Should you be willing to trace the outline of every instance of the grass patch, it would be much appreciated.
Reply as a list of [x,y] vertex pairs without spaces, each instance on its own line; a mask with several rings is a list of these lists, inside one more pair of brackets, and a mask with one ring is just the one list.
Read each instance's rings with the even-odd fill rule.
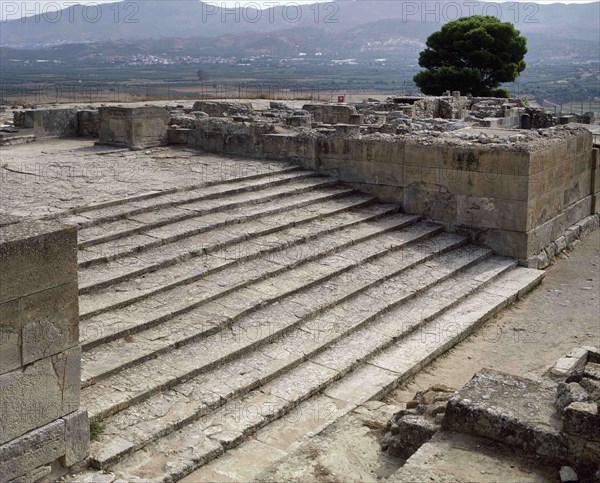
[[102,423],[96,422],[92,422],[90,425],[90,441],[95,442],[93,441],[98,441],[100,436],[104,429],[104,425]]

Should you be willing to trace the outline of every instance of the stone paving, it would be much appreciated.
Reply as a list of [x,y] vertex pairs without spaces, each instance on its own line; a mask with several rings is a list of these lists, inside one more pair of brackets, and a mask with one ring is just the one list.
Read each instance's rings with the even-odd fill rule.
[[[175,481],[183,477],[202,482],[211,471],[221,472],[223,458],[236,458],[234,449],[256,434],[263,457],[273,461],[369,399],[381,397],[459,341],[494,314],[542,281],[543,272],[517,267],[514,260],[496,256],[487,248],[471,245],[461,236],[445,233],[440,226],[400,212],[395,205],[381,203],[338,184],[335,180],[286,164],[215,157],[187,151],[157,148],[138,153],[102,148],[80,141],[62,141],[41,145],[15,146],[2,160],[10,169],[33,173],[37,165],[82,167],[104,162],[129,168],[133,175],[126,181],[96,180],[75,176],[62,179],[21,174],[17,181],[3,184],[3,209],[12,214],[50,215],[79,226],[80,325],[82,349],[82,403],[100,432],[91,445],[90,465],[108,474],[90,472],[76,476],[74,481],[129,480]],[[21,194],[26,193],[33,202],[24,209]],[[306,423],[295,426],[294,414]]]
[[36,218],[57,214],[77,207],[106,202],[134,196],[151,195],[171,189],[180,189],[231,179],[254,176],[278,171],[285,168],[285,163],[237,159],[206,155],[191,151],[161,148],[136,152],[112,147],[94,145],[94,139],[49,139],[44,142],[0,148],[0,170],[1,176],[0,205],[2,212]]

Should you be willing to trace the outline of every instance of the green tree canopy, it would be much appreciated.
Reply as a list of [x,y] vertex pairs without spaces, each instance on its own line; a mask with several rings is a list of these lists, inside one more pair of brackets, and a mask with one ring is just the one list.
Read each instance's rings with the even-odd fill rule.
[[527,52],[526,40],[511,23],[503,22],[493,16],[471,16],[457,19],[444,25],[441,30],[430,35],[426,42],[427,48],[420,53],[418,64],[428,70],[419,72],[413,79],[424,94],[439,95],[448,90],[456,90],[476,96],[489,96],[495,94],[494,90],[503,82],[513,82],[525,68],[524,56]]

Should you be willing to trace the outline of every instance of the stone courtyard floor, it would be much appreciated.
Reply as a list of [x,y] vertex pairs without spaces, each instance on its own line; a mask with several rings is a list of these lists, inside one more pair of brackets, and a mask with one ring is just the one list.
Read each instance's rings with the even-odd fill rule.
[[169,147],[138,151],[95,145],[94,140],[78,139],[51,139],[38,143],[33,143],[0,148],[0,210],[8,214],[39,218],[67,210],[76,206],[100,203],[156,191],[161,191],[204,183],[269,173],[286,166],[286,163],[231,158],[202,154],[188,150]]

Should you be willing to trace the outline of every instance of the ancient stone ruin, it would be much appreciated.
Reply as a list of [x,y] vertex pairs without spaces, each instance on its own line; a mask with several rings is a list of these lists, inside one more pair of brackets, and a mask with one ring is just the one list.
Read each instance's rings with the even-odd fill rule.
[[89,447],[89,423],[86,411],[80,408],[81,347],[79,341],[79,317],[76,252],[77,228],[63,226],[57,223],[24,220],[0,214],[0,409],[0,480],[5,481],[38,481],[53,472],[57,474],[86,459]]
[[562,481],[600,481],[600,363],[600,352],[594,347],[575,348],[567,357],[560,359],[544,381],[535,381],[488,369],[475,374],[469,383],[457,391],[444,387],[434,387],[417,395],[413,404],[395,415],[388,424],[388,430],[381,448],[407,460],[392,481],[410,481],[414,478],[444,478],[452,481],[453,475],[446,473],[448,458],[453,457],[446,447],[448,441],[475,454],[479,447],[490,445],[496,448],[498,461],[505,465],[505,476],[510,479],[514,461],[501,455],[513,453],[531,458],[530,467],[559,467]]
[[[68,473],[67,481],[178,481],[251,480],[303,442],[366,402],[381,398],[541,283],[552,259],[599,226],[600,158],[589,129],[526,106],[519,100],[469,98],[456,94],[440,97],[397,97],[353,104],[210,101],[171,105],[95,105],[14,112],[13,127],[2,135],[3,204],[0,222],[0,404],[0,483],[54,480]],[[585,361],[576,353],[553,369],[563,377],[551,387],[488,371],[480,373],[461,391],[439,385],[419,394],[408,408],[390,422],[384,447],[408,460],[401,470],[408,476],[415,461],[427,457],[428,444],[452,446],[449,430],[494,440],[503,437],[507,426],[517,436],[512,446],[569,467],[581,475],[595,474],[597,408],[594,349],[585,349]],[[509,400],[519,399],[523,389],[553,425],[539,428],[523,414],[512,415]],[[498,393],[510,394],[490,409],[489,401]],[[235,477],[224,462],[237,457]]]

